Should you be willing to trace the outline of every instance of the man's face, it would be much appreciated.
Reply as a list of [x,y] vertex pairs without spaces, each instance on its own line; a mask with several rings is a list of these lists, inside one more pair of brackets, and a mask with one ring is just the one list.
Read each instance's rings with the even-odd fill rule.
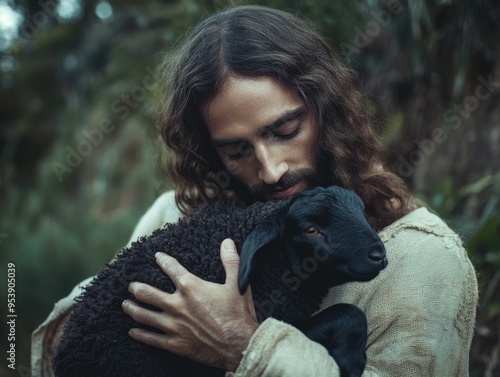
[[304,189],[317,185],[320,181],[317,170],[318,142],[318,131],[313,116],[299,96],[273,79],[265,77],[261,78],[231,77],[226,82],[221,91],[203,107],[203,116],[211,138],[211,142],[225,166],[250,192],[255,199],[273,200],[290,196]]

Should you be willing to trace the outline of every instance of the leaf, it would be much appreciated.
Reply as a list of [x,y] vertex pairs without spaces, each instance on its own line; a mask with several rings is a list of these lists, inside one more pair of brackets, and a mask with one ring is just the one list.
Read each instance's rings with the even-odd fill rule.
[[477,256],[480,261],[495,268],[500,268],[500,214],[497,213],[484,222],[468,239],[466,247],[471,254]]
[[462,187],[457,193],[457,197],[462,198],[471,195],[475,195],[480,193],[486,188],[492,184],[493,180],[493,176],[490,174],[487,175],[474,182]]

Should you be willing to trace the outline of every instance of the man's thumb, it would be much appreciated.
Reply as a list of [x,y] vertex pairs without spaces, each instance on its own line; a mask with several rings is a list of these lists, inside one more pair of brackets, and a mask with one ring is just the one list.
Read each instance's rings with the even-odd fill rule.
[[228,282],[237,281],[240,260],[239,256],[237,252],[235,243],[230,239],[226,239],[221,243],[220,254],[222,262],[226,275],[226,283]]

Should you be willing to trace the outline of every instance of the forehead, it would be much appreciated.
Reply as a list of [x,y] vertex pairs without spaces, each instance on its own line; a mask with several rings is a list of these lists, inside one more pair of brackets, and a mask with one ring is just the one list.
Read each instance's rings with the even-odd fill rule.
[[219,93],[202,107],[202,115],[212,137],[223,137],[228,132],[233,133],[246,130],[248,131],[255,130],[271,123],[285,113],[304,106],[304,101],[293,91],[274,79],[267,77],[253,78],[232,76],[225,83]]
[[288,212],[288,216],[295,221],[304,219],[318,222],[320,224],[339,222],[344,222],[348,219],[353,218],[363,218],[363,211],[364,207],[360,198],[351,191],[340,189],[337,187],[332,187],[326,188],[318,187],[298,194],[290,206]]
[[303,192],[297,195],[297,197],[289,207],[287,216],[293,219],[305,219],[310,220],[314,218],[318,219],[325,218],[338,211],[339,207],[338,200],[323,188],[318,188],[307,192]]

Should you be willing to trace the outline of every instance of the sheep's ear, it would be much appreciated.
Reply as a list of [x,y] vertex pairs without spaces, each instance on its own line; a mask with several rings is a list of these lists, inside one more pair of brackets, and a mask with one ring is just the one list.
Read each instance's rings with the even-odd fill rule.
[[283,224],[282,217],[277,217],[271,220],[267,220],[257,225],[256,227],[245,241],[242,247],[238,278],[238,283],[239,289],[242,294],[246,291],[249,284],[250,276],[254,268],[255,258],[256,254],[265,246],[279,237],[282,232]]

